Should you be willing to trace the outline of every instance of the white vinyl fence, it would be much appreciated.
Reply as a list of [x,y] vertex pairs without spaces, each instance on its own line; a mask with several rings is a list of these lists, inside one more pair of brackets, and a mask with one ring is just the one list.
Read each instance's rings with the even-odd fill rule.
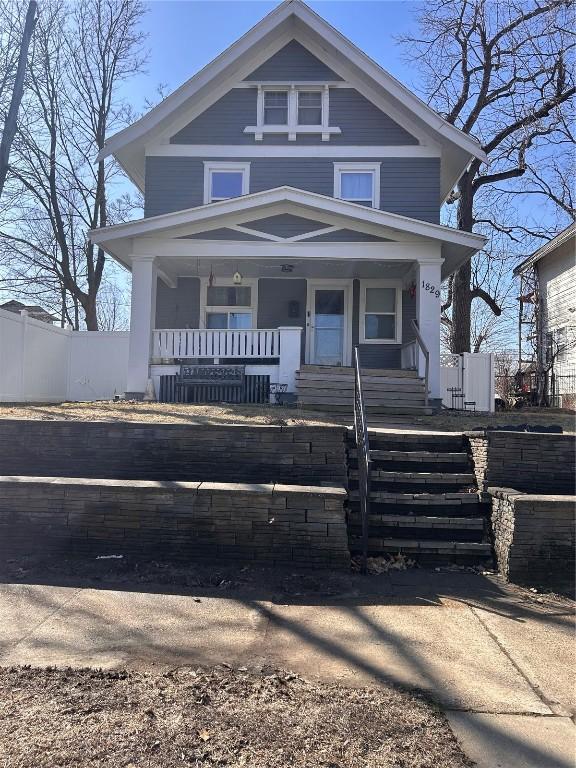
[[58,402],[68,400],[76,401],[106,399],[122,394],[126,390],[129,332],[78,332],[56,327],[29,317],[24,312],[20,315],[0,310],[0,402]]
[[464,353],[460,355],[448,355],[442,356],[440,375],[440,386],[443,407],[465,410],[473,410],[493,413],[495,408],[494,400],[495,392],[494,354]]

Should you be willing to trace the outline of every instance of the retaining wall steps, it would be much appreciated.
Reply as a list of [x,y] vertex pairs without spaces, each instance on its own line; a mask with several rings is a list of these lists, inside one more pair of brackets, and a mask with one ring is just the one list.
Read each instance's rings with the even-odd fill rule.
[[[488,534],[489,505],[477,489],[476,479],[461,435],[437,433],[388,432],[374,430],[369,433],[371,467],[370,480],[369,550],[372,555],[402,552],[425,562],[454,562],[471,564],[489,560],[492,554]],[[357,451],[352,447],[349,453],[349,533],[350,549],[353,553],[361,551],[361,522],[358,486]]]

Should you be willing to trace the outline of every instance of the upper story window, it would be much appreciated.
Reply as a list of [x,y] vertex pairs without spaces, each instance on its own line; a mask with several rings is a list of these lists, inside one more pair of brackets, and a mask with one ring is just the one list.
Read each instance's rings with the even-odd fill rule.
[[288,91],[265,91],[263,108],[264,112],[264,125],[288,125]]
[[328,141],[331,135],[341,133],[340,128],[329,125],[329,84],[282,84],[276,85],[258,85],[256,125],[246,127],[243,132],[254,134],[256,141],[262,141],[265,134],[286,134],[289,141],[296,141],[298,134],[320,134],[322,141]]
[[249,175],[250,163],[204,162],[204,204],[248,194],[249,190]]
[[380,163],[334,163],[334,197],[370,207],[379,208],[380,202]]
[[322,95],[321,91],[304,91],[302,90],[297,92],[298,120],[298,125],[322,125],[323,122]]

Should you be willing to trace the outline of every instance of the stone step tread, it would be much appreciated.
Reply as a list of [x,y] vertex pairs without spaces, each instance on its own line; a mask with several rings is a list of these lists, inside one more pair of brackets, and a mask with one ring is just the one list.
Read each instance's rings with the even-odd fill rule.
[[[467,453],[463,452],[416,451],[406,451],[371,449],[370,456],[372,460],[423,463],[469,463],[469,457]],[[354,448],[354,454],[349,454],[356,456],[356,451]]]
[[[439,504],[473,504],[486,503],[483,498],[481,493],[476,491],[468,493],[449,492],[433,493],[381,491],[377,491],[371,490],[370,499],[376,500],[380,503],[403,504],[426,504],[430,505]],[[359,498],[358,490],[353,489],[349,491],[349,498],[353,500]]]
[[[371,378],[362,381],[363,392],[365,393],[374,390],[389,389],[391,390],[399,388],[409,391],[419,391],[424,389],[424,383],[423,379],[387,378],[375,379]],[[326,390],[333,389],[340,389],[352,392],[354,391],[354,379],[342,379],[334,380],[329,377],[319,375],[314,377],[306,376],[296,376],[296,383],[298,388],[318,388]]]
[[[369,551],[393,552],[416,553],[433,552],[451,554],[472,554],[491,555],[491,544],[482,542],[470,542],[408,539],[396,538],[375,538],[369,537],[368,546]],[[356,542],[353,537],[350,542],[351,553],[360,551],[361,547],[360,539]]]
[[[460,485],[474,485],[476,481],[474,474],[468,473],[456,473],[424,472],[372,469],[370,473],[372,479],[382,482],[401,483],[410,483]],[[349,472],[349,477],[357,479],[358,475],[358,470],[352,469]]]
[[[458,528],[483,529],[485,520],[483,517],[446,517],[427,515],[409,515],[391,514],[379,515],[369,514],[369,525],[404,527],[435,528]],[[353,525],[357,525],[361,524],[361,517],[359,513],[352,513],[349,517],[349,522]]]

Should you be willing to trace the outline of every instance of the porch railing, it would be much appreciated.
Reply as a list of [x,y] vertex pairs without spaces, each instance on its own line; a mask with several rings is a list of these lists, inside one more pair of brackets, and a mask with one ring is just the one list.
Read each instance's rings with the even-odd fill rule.
[[370,453],[368,431],[362,386],[359,353],[359,349],[355,345],[353,354],[354,374],[354,422],[358,469],[358,491],[361,521],[362,543],[361,573],[366,573],[367,569],[368,539],[370,500]]
[[243,358],[248,359],[279,358],[281,353],[281,329],[224,330],[206,329],[163,329],[153,331],[153,348],[152,357],[156,359],[199,358]]

